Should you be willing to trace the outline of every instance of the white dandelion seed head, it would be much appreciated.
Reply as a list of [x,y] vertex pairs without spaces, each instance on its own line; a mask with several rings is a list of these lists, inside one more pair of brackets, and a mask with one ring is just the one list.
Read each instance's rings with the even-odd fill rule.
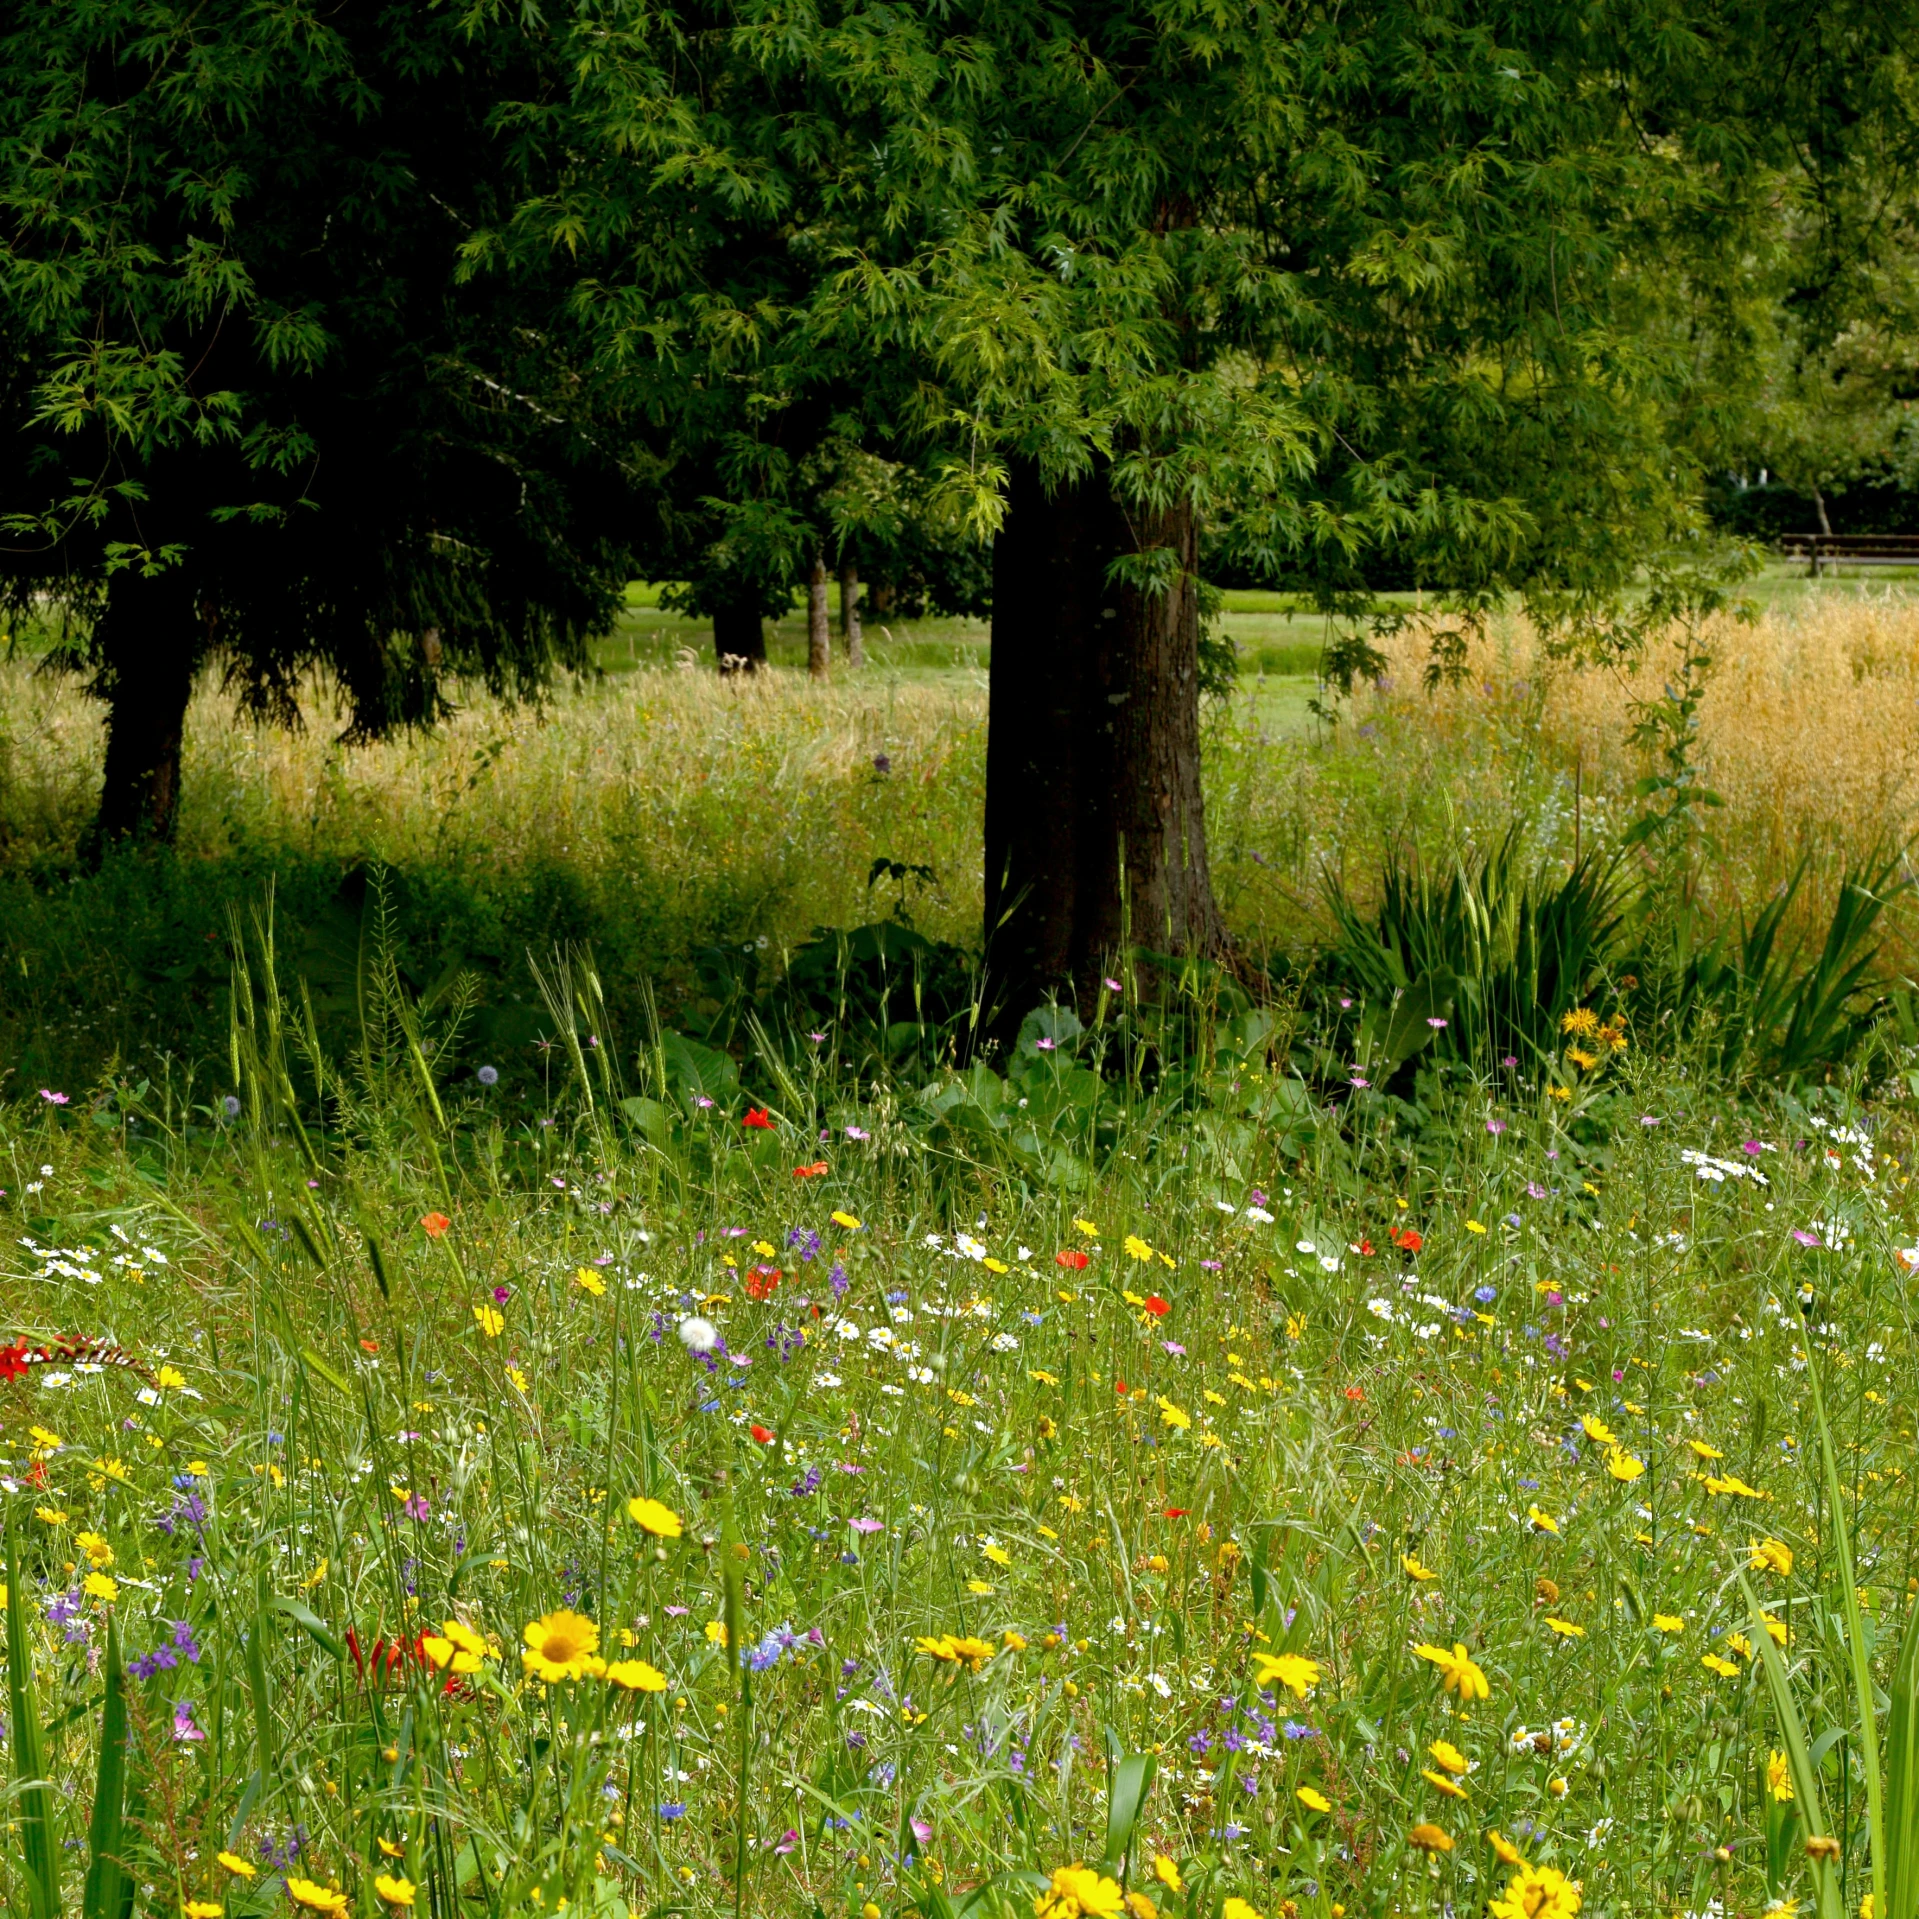
[[678,1335],[683,1345],[692,1353],[701,1354],[709,1353],[718,1345],[720,1336],[718,1329],[711,1320],[700,1316],[691,1316],[679,1322]]

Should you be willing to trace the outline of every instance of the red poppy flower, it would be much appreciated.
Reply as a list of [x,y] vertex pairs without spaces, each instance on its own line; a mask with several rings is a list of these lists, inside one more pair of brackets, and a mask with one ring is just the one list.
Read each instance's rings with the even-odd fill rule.
[[1423,1247],[1423,1238],[1419,1233],[1409,1228],[1404,1228],[1397,1231],[1392,1235],[1393,1243],[1409,1253],[1417,1253]]
[[41,1488],[48,1487],[49,1479],[44,1461],[36,1460],[32,1463],[28,1476],[29,1483]]
[[805,1179],[824,1175],[829,1170],[827,1161],[821,1160],[809,1165],[792,1168],[793,1177]]
[[743,1127],[748,1129],[773,1130],[773,1123],[766,1108],[749,1108],[742,1120]]
[[0,1382],[8,1381],[24,1375],[28,1371],[30,1362],[27,1356],[30,1350],[26,1340],[22,1339],[11,1347],[0,1347]]
[[750,1269],[745,1279],[745,1289],[749,1299],[757,1301],[765,1299],[776,1289],[782,1277],[781,1269],[762,1266]]
[[1363,1390],[1356,1386],[1350,1386],[1344,1389],[1345,1397],[1350,1401],[1363,1402],[1365,1397]]
[[1369,1238],[1362,1236],[1361,1240],[1353,1249],[1363,1256],[1369,1257],[1373,1255],[1375,1250]]
[[1057,1266],[1071,1270],[1083,1270],[1089,1265],[1089,1256],[1082,1250],[1075,1248],[1067,1248],[1056,1253],[1055,1257]]
[[1115,1384],[1116,1393],[1121,1396],[1126,1396],[1129,1391],[1127,1383],[1122,1379],[1116,1379]]
[[749,1426],[749,1433],[755,1442],[763,1445],[772,1443],[775,1438],[775,1433],[759,1424],[755,1423]]
[[361,1339],[359,1343],[363,1350],[371,1355],[377,1355],[379,1348],[377,1341],[365,1339]]
[[430,1238],[437,1240],[445,1234],[452,1223],[449,1217],[439,1211],[431,1211],[421,1217],[420,1224]]
[[1190,1509],[1184,1509],[1168,1507],[1164,1511],[1164,1516],[1169,1519],[1179,1519],[1188,1516]]
[[1145,1301],[1145,1309],[1155,1317],[1164,1317],[1170,1310],[1169,1302],[1157,1294],[1149,1294]]

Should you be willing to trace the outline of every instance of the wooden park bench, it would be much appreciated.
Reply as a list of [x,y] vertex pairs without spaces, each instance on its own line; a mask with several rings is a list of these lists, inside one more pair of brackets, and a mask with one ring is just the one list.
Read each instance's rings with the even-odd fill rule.
[[1919,566],[1919,534],[1885,534],[1837,535],[1818,533],[1782,534],[1778,546],[1783,558],[1809,561],[1809,575],[1817,577],[1834,566],[1854,567]]

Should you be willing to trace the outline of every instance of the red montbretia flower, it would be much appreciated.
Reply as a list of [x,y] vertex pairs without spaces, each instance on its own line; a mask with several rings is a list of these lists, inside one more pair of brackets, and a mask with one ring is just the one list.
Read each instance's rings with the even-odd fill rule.
[[1057,1252],[1055,1256],[1056,1264],[1063,1268],[1076,1271],[1083,1270],[1089,1265],[1089,1256],[1082,1250],[1075,1248],[1068,1248]]
[[755,1422],[748,1427],[750,1435],[755,1442],[764,1445],[772,1443],[776,1436],[774,1432]]
[[1164,1511],[1164,1517],[1171,1519],[1179,1519],[1189,1516],[1190,1509],[1167,1507]]
[[792,1171],[794,1177],[803,1179],[814,1178],[825,1174],[829,1171],[828,1162],[821,1160],[808,1165],[794,1167]]
[[436,1210],[423,1215],[420,1221],[422,1227],[431,1239],[437,1240],[444,1236],[452,1222],[448,1216]]
[[783,1276],[781,1269],[761,1266],[750,1269],[745,1278],[745,1290],[749,1298],[756,1301],[763,1300],[776,1290]]
[[1145,1301],[1145,1310],[1155,1317],[1164,1317],[1170,1312],[1170,1303],[1159,1294],[1149,1294]]
[[741,1122],[743,1127],[748,1129],[773,1130],[773,1123],[766,1108],[749,1108]]

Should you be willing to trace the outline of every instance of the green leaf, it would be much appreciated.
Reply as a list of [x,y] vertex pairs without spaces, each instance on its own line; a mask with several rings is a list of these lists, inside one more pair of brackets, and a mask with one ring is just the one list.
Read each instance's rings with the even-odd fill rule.
[[10,1739],[19,1786],[20,1872],[26,1888],[26,1902],[15,1907],[22,1919],[61,1919],[58,1845],[55,1837],[52,1788],[46,1779],[45,1753],[28,1641],[28,1604],[20,1557],[16,1512],[10,1504],[7,1517],[7,1609],[6,1626]]
[[83,1919],[118,1919],[133,1890],[131,1876],[122,1861],[128,1732],[125,1684],[117,1622],[109,1615],[105,1656],[105,1699],[94,1801],[89,1831],[89,1863],[83,1889]]
[[1123,1871],[1132,1839],[1156,1773],[1157,1758],[1152,1754],[1115,1755],[1109,1759],[1108,1799],[1105,1857],[1114,1867]]
[[299,1600],[287,1597],[277,1597],[272,1600],[270,1610],[291,1620],[303,1628],[313,1640],[337,1662],[344,1659],[345,1646],[331,1631],[323,1620]]
[[[1748,1605],[1755,1649],[1759,1656],[1785,1745],[1799,1815],[1810,1838],[1825,1835],[1828,1830],[1815,1768],[1806,1741],[1804,1727],[1780,1653],[1766,1625],[1767,1618],[1745,1572],[1738,1574],[1738,1583]],[[1818,1919],[1845,1919],[1837,1874],[1828,1868],[1814,1867],[1813,1874],[1817,1897]]]

